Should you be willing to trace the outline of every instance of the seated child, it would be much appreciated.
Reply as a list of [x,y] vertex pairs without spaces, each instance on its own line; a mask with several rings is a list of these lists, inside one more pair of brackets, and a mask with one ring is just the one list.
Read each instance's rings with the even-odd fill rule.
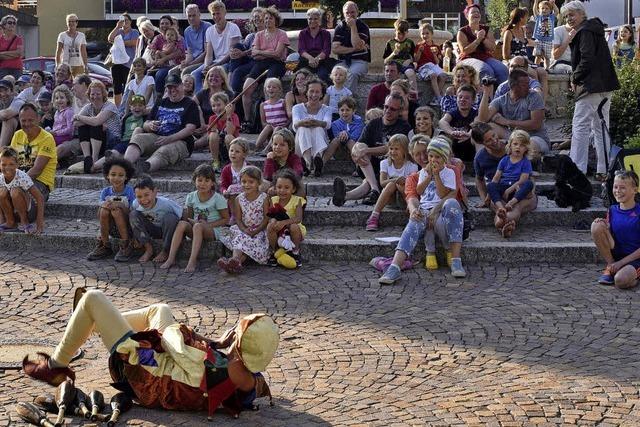
[[121,132],[122,136],[120,142],[104,153],[105,156],[98,160],[92,167],[92,172],[97,172],[101,170],[106,160],[111,157],[122,158],[125,152],[135,130],[139,128],[141,129],[146,118],[146,101],[144,97],[140,95],[134,95],[129,98],[129,112],[122,118],[121,125]]
[[415,50],[415,43],[408,37],[409,27],[409,23],[405,20],[399,19],[394,22],[395,33],[396,37],[388,41],[383,54],[384,63],[394,61],[399,64],[399,71],[405,74],[411,85],[411,91],[414,99],[417,98],[418,93],[416,71],[415,73],[414,59],[413,55]]
[[131,207],[136,198],[133,189],[128,183],[135,173],[134,168],[131,163],[124,159],[111,157],[104,164],[104,176],[110,185],[102,190],[100,196],[100,205],[98,211],[98,217],[100,224],[100,234],[97,245],[92,252],[88,254],[87,259],[91,261],[113,256],[113,252],[110,242],[110,236],[120,239],[119,249],[114,259],[118,262],[126,262],[130,260],[133,250],[131,242],[131,228],[129,224],[129,215]]
[[49,131],[53,128],[54,122],[54,111],[52,107],[52,94],[47,91],[42,91],[38,96],[36,101],[38,106],[39,114],[41,118],[40,122],[40,126],[45,130]]
[[[57,146],[73,139],[74,134],[73,115],[74,117],[73,102],[73,95],[66,85],[60,85],[53,90],[53,101],[55,108],[54,120],[52,128],[50,132],[53,136]],[[77,144],[78,154],[80,146],[78,140]]]
[[325,164],[331,159],[340,146],[345,147],[348,153],[351,153],[353,147],[359,139],[364,128],[364,122],[361,117],[355,114],[357,105],[355,100],[352,96],[348,96],[338,101],[339,118],[332,123],[331,128],[331,133],[333,137],[327,148],[322,155],[322,159]]
[[185,235],[192,238],[190,258],[184,272],[194,272],[197,265],[197,258],[204,240],[220,240],[220,227],[227,225],[229,218],[229,213],[226,199],[219,193],[215,192],[215,172],[211,166],[206,164],[201,164],[193,171],[192,180],[196,187],[196,191],[189,193],[186,198],[182,219],[178,224],[174,233],[168,258],[159,268],[168,269],[175,263],[177,255]]
[[331,108],[332,112],[332,120],[334,121],[339,118],[339,102],[347,97],[352,97],[353,95],[350,89],[345,86],[346,81],[348,74],[348,69],[340,65],[336,65],[332,70],[330,75],[333,85],[328,87],[323,102]]
[[142,96],[146,100],[146,107],[149,111],[152,109],[155,97],[155,81],[153,77],[146,74],[147,70],[147,64],[144,58],[138,57],[132,63],[132,76],[127,86],[129,96],[126,102],[125,111],[129,113],[130,106],[133,96]]
[[139,262],[148,262],[153,256],[152,239],[163,239],[161,252],[152,261],[163,264],[167,259],[175,229],[183,211],[180,206],[172,200],[159,196],[155,184],[150,176],[144,175],[135,182],[134,189],[136,199],[132,205],[132,209],[129,215],[129,219],[134,238],[138,243],[144,247],[144,254],[139,258]]
[[[299,189],[300,182],[297,176],[289,169],[280,169],[276,175],[276,179],[275,186],[277,195],[271,198],[271,205],[280,204],[285,210],[290,219],[279,221],[273,218],[269,220],[267,227],[267,236],[271,252],[275,252],[278,248],[278,237],[287,232],[290,237],[293,247],[291,251],[291,256],[296,260],[296,267],[301,267],[300,248],[301,243],[307,233],[306,228],[302,223],[303,215],[303,208],[306,203],[305,198],[295,195]],[[273,254],[269,260],[269,264],[273,266],[277,265],[277,260]]]
[[380,183],[383,189],[366,224],[366,231],[377,231],[379,227],[379,218],[380,214],[386,205],[393,201],[403,200],[405,178],[411,174],[418,171],[418,166],[412,162],[408,150],[409,141],[406,135],[400,134],[396,134],[389,139],[388,146],[389,149],[387,158],[383,160],[380,165]]
[[266,264],[269,258],[269,246],[265,230],[269,220],[267,216],[270,200],[266,193],[259,191],[262,180],[261,172],[256,166],[246,166],[240,174],[241,183],[244,191],[236,198],[233,209],[236,222],[230,229],[232,236],[230,244],[233,254],[231,258],[222,257],[216,262],[219,268],[231,274],[236,274],[242,272],[242,265],[248,257],[260,264]]
[[494,222],[497,229],[501,231],[503,237],[510,237],[515,230],[518,218],[512,218],[508,216],[508,212],[512,211],[517,204],[525,200],[534,189],[534,184],[530,177],[532,170],[531,162],[526,156],[530,142],[529,134],[522,130],[514,130],[510,136],[507,151],[508,155],[503,157],[500,161],[496,172],[492,180],[487,186],[489,196],[496,207],[496,214]]
[[240,181],[240,173],[247,165],[245,161],[248,153],[248,142],[242,138],[236,138],[231,143],[229,147],[229,153],[230,163],[224,166],[221,173],[220,184],[220,190],[223,196],[228,199],[229,205],[233,206],[236,196],[242,192],[242,187]]
[[430,24],[425,22],[420,24],[420,29],[422,40],[416,46],[414,54],[414,59],[416,63],[417,73],[422,80],[429,80],[434,94],[434,98],[430,105],[438,106],[444,92],[444,86],[446,82],[447,75],[438,64],[442,58],[440,54],[440,47],[433,42],[434,27]]
[[452,111],[445,113],[439,123],[440,130],[453,140],[452,148],[453,154],[455,157],[467,162],[472,162],[476,151],[475,146],[471,139],[471,124],[477,119],[478,111],[472,108],[476,93],[475,89],[470,85],[463,85],[457,90],[456,108]]
[[[0,232],[12,231],[17,229],[28,234],[41,234],[44,229],[44,216],[45,200],[40,190],[27,173],[18,168],[18,154],[13,148],[5,147],[0,150],[0,206],[4,221],[0,226]],[[15,224],[17,215],[19,224]]]
[[382,117],[384,112],[381,108],[372,108],[368,110],[367,110],[365,114],[365,124],[366,124],[375,119],[378,118]]
[[263,153],[265,156],[268,152],[271,145],[267,143],[271,138],[274,130],[283,127],[287,127],[291,122],[290,118],[288,117],[283,96],[283,89],[281,79],[273,78],[267,78],[264,85],[265,101],[260,104],[260,115],[263,128],[256,141],[256,150],[260,150],[264,149]]
[[220,146],[224,145],[226,153],[230,142],[239,136],[240,132],[240,124],[238,116],[234,111],[234,105],[229,103],[229,98],[227,94],[223,92],[213,93],[210,99],[213,112],[209,120],[208,125],[209,134],[208,138],[210,151],[213,159],[213,166],[215,170],[219,170],[221,162],[220,159]]
[[301,158],[295,154],[295,145],[294,136],[292,132],[284,127],[275,131],[272,137],[272,150],[268,155],[264,165],[263,180],[261,187],[261,191],[266,191],[270,197],[276,195],[276,193],[273,180],[276,172],[283,168],[288,168],[294,171],[300,180],[302,178],[303,170]]
[[610,206],[606,218],[596,218],[593,222],[591,228],[591,235],[600,255],[605,259],[606,267],[597,282],[604,285],[614,285],[618,288],[623,289],[631,288],[636,286],[640,271],[640,205],[635,202],[635,196],[638,190],[638,175],[632,171],[618,171],[614,177],[613,193],[617,203]]

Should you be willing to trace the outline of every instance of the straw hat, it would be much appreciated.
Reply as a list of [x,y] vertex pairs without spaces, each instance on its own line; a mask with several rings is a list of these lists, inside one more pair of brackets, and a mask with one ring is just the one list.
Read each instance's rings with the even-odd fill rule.
[[246,316],[241,320],[236,328],[236,340],[238,352],[246,368],[253,373],[264,371],[273,358],[277,350],[279,341],[279,333],[278,328],[274,321],[264,313],[258,313]]

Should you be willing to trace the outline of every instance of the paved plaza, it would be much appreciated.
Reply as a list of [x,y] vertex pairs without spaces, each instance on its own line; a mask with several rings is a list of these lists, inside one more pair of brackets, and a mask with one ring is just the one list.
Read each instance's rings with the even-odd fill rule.
[[[156,302],[169,302],[179,321],[185,321],[204,334],[217,335],[247,312],[267,311],[281,328],[281,345],[267,373],[276,403],[273,408],[263,401],[258,412],[244,412],[237,421],[216,413],[214,425],[233,426],[398,425],[557,425],[561,424],[640,425],[640,359],[637,352],[640,339],[640,300],[636,291],[622,291],[593,284],[598,271],[595,265],[568,266],[544,265],[516,268],[470,265],[467,279],[451,279],[445,269],[433,274],[420,267],[406,273],[395,287],[378,286],[376,272],[364,263],[338,264],[307,262],[299,272],[252,266],[241,277],[226,276],[211,266],[192,275],[140,265],[85,261],[81,254],[15,253],[0,252],[1,337],[37,337],[59,339],[71,309],[73,288],[83,286],[100,289],[115,300],[118,308],[131,309]],[[25,377],[19,371],[0,371],[0,426],[19,425],[13,408],[18,401],[29,401],[40,392],[54,389]],[[85,358],[72,365],[78,374],[77,384],[87,392],[96,388],[113,395],[106,367],[107,354],[98,337],[87,342]],[[136,408],[124,416],[128,425],[207,426],[205,413],[182,413]]]

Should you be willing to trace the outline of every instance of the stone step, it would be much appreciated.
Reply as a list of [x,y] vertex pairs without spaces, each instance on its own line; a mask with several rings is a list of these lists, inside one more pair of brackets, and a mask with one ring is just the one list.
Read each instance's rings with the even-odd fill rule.
[[[597,253],[588,233],[573,232],[567,225],[550,228],[537,226],[521,226],[510,239],[503,239],[493,227],[483,227],[473,230],[468,240],[463,243],[463,261],[468,264],[487,262],[512,265],[526,263],[592,263],[597,261]],[[396,242],[384,242],[375,238],[399,238],[402,232],[403,226],[386,227],[375,233],[365,231],[363,227],[329,226],[314,226],[308,228],[308,234],[302,248],[306,264],[315,260],[354,261],[365,262],[376,256],[392,256],[395,248]],[[4,248],[18,248],[22,250],[75,251],[88,253],[94,247],[99,228],[97,220],[76,220],[58,217],[48,217],[46,221],[46,231],[40,236],[31,236],[20,233],[0,233],[0,244]],[[209,242],[204,244],[200,256],[202,260],[213,260],[226,252],[221,242]],[[422,260],[424,255],[424,243],[418,242],[413,260]],[[180,258],[184,259],[188,257],[190,249],[188,244],[181,249]]]
[[[373,207],[350,201],[340,208],[331,205],[331,197],[317,197],[309,196],[305,214],[304,224],[312,225],[333,226],[338,225],[363,227]],[[59,188],[52,193],[46,207],[46,215],[64,217],[71,219],[92,219],[96,217],[96,212],[100,190],[80,190],[72,188]],[[592,207],[575,213],[568,209],[560,209],[551,201],[544,197],[539,197],[538,209],[523,217],[522,223],[551,227],[561,225],[565,226],[574,224],[578,220],[592,221],[596,216],[604,216],[606,210],[602,205],[602,200],[598,198],[592,198]],[[485,208],[479,209],[472,206],[479,202],[478,197],[470,197],[470,216],[477,226],[488,226],[493,224],[493,217],[489,210]],[[381,221],[385,224],[390,226],[395,225],[404,226],[407,220],[406,211],[386,208],[381,215]],[[182,205],[188,192],[169,193],[163,191],[160,195],[170,198]]]
[[[328,173],[320,177],[308,176],[303,179],[307,195],[315,197],[328,197],[333,195],[333,181],[336,176],[340,176],[345,182],[349,191],[354,188],[362,182],[360,178],[344,174]],[[193,191],[194,187],[191,178],[191,172],[183,171],[163,171],[154,173],[153,177],[159,191],[172,193]],[[59,170],[56,176],[56,189],[63,188],[72,188],[84,190],[102,190],[107,184],[102,174],[72,175],[64,175]],[[539,192],[552,190],[554,186],[554,176],[549,173],[542,173],[536,180],[536,186]],[[477,196],[475,181],[471,176],[465,176],[464,180],[471,196]],[[592,184],[595,195],[600,193],[601,184],[594,180]]]

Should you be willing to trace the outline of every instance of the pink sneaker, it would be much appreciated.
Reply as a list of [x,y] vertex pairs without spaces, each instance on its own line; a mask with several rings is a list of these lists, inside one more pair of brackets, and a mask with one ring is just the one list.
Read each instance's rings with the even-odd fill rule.
[[371,215],[368,219],[366,225],[366,231],[377,231],[379,228],[379,216],[377,216]]

